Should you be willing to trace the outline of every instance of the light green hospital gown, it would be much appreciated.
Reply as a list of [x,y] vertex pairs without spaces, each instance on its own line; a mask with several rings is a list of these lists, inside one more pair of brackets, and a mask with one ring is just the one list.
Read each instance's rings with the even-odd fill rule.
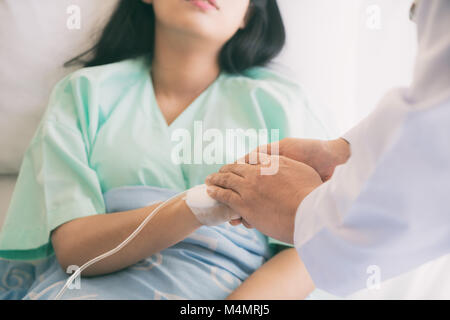
[[[112,189],[125,186],[153,186],[181,191],[204,182],[206,176],[218,170],[227,161],[226,156],[235,153],[234,161],[239,155],[226,139],[226,130],[237,129],[271,130],[279,128],[279,139],[292,135],[313,138],[324,137],[324,129],[307,106],[300,88],[288,79],[264,68],[255,68],[242,75],[221,74],[174,122],[168,125],[157,104],[150,75],[150,65],[146,59],[140,58],[102,66],[78,70],[60,81],[53,90],[47,110],[26,152],[13,196],[0,237],[0,258],[29,260],[43,258],[53,254],[50,238],[51,231],[68,221],[92,215],[106,213],[102,194]],[[206,151],[209,138],[223,136],[223,163],[196,163],[195,152],[200,148]],[[190,152],[174,152],[180,145],[180,137],[191,134],[192,162],[187,161]],[[258,145],[249,145],[244,151],[249,151]],[[190,146],[187,139],[182,146]]]

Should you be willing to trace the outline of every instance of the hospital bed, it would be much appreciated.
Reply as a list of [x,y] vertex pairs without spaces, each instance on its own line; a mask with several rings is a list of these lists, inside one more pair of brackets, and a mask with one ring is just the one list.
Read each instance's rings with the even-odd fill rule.
[[[91,46],[118,0],[0,0],[0,228],[3,223],[19,170],[22,157],[45,109],[50,91],[54,84],[65,75],[74,70],[61,67],[63,63]],[[450,297],[450,277],[442,278],[438,275],[446,275],[446,271],[450,270],[450,256],[446,256],[401,276],[384,283],[381,290],[363,290],[350,297],[360,299],[383,299],[446,298]],[[304,41],[300,47],[288,42],[287,52],[283,53],[278,63],[285,66],[296,66],[306,74],[311,74],[299,64],[304,47],[314,47],[318,42],[311,39],[310,44]],[[70,15],[77,12],[66,10],[73,5],[78,6],[82,14],[81,29],[67,27],[67,22]],[[294,18],[286,0],[278,0],[287,19],[288,35],[292,32]],[[304,1],[303,5],[315,6],[324,8],[335,4],[334,0]],[[312,298],[327,298],[331,296],[317,294]],[[386,1],[370,1],[383,6]],[[346,97],[342,97],[341,102],[345,102]],[[327,111],[317,112],[326,115]],[[332,96],[335,102],[338,96]],[[320,103],[328,103],[325,99]]]

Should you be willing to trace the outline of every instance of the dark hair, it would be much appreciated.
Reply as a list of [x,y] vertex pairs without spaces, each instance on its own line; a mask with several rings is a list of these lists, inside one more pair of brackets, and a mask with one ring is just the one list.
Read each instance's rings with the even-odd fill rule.
[[[154,50],[155,15],[152,5],[145,4],[140,0],[121,0],[97,43],[94,47],[69,61],[65,65],[81,64],[87,67],[103,65],[141,56],[148,56],[151,60]],[[276,0],[250,0],[250,8],[246,27],[240,30],[225,44],[220,53],[219,63],[222,70],[231,73],[239,73],[251,67],[265,65],[278,55],[284,46],[286,36],[283,21]],[[84,60],[83,58],[91,53],[91,58]]]

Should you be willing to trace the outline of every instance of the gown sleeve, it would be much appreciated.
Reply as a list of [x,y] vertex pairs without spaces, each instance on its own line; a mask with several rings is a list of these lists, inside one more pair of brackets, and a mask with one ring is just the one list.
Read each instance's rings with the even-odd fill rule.
[[[350,164],[337,168],[337,176],[332,179],[311,193],[298,208],[295,229],[295,246],[317,287],[340,296],[345,296],[364,288],[381,283],[450,252],[450,213],[448,203],[448,195],[450,176],[450,102],[446,105],[428,110],[408,113],[393,143],[377,162],[372,173],[350,205],[342,205],[347,194],[353,192],[352,177],[354,167]],[[358,157],[358,147],[351,155]]]
[[89,126],[87,105],[90,100],[87,86],[76,86],[68,77],[60,82],[53,90],[47,110],[25,154],[4,225],[0,235],[0,257],[21,260],[31,260],[49,257],[53,252],[50,240],[50,233],[57,227],[71,220],[95,214],[106,213],[100,183],[96,173],[89,165],[89,144],[93,136],[86,130]]

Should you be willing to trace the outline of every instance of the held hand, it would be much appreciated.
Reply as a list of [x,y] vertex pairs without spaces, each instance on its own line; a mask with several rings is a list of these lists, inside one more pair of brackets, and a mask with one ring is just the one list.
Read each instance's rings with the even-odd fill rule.
[[350,156],[350,147],[348,142],[344,139],[328,140],[330,141],[322,140],[303,139],[293,138],[286,138],[278,142],[258,147],[256,152],[266,153],[270,155],[278,153],[280,155],[303,163],[308,165],[316,170],[324,182],[330,179],[336,167],[337,166],[346,162]]
[[271,163],[278,160],[278,169],[276,174],[270,175],[261,175],[261,168],[270,165],[269,163],[252,165],[248,164],[233,164],[222,167],[219,172],[211,175],[207,178],[208,194],[213,198],[227,205],[241,215],[244,223],[257,229],[267,235],[284,242],[293,243],[293,237],[295,217],[298,206],[309,193],[322,184],[321,178],[314,169],[303,163],[281,156],[269,156],[265,154],[260,154],[260,158],[268,158]]
[[[260,152],[270,155],[278,155],[286,157],[308,165],[316,170],[324,182],[331,178],[337,166],[346,162],[350,156],[350,145],[345,139],[328,140],[319,140],[292,138],[286,138],[278,142],[258,147],[253,153]],[[238,225],[242,222],[247,228],[251,228],[250,224],[243,219],[229,221],[232,226]],[[250,154],[245,157],[244,162],[251,164]]]

